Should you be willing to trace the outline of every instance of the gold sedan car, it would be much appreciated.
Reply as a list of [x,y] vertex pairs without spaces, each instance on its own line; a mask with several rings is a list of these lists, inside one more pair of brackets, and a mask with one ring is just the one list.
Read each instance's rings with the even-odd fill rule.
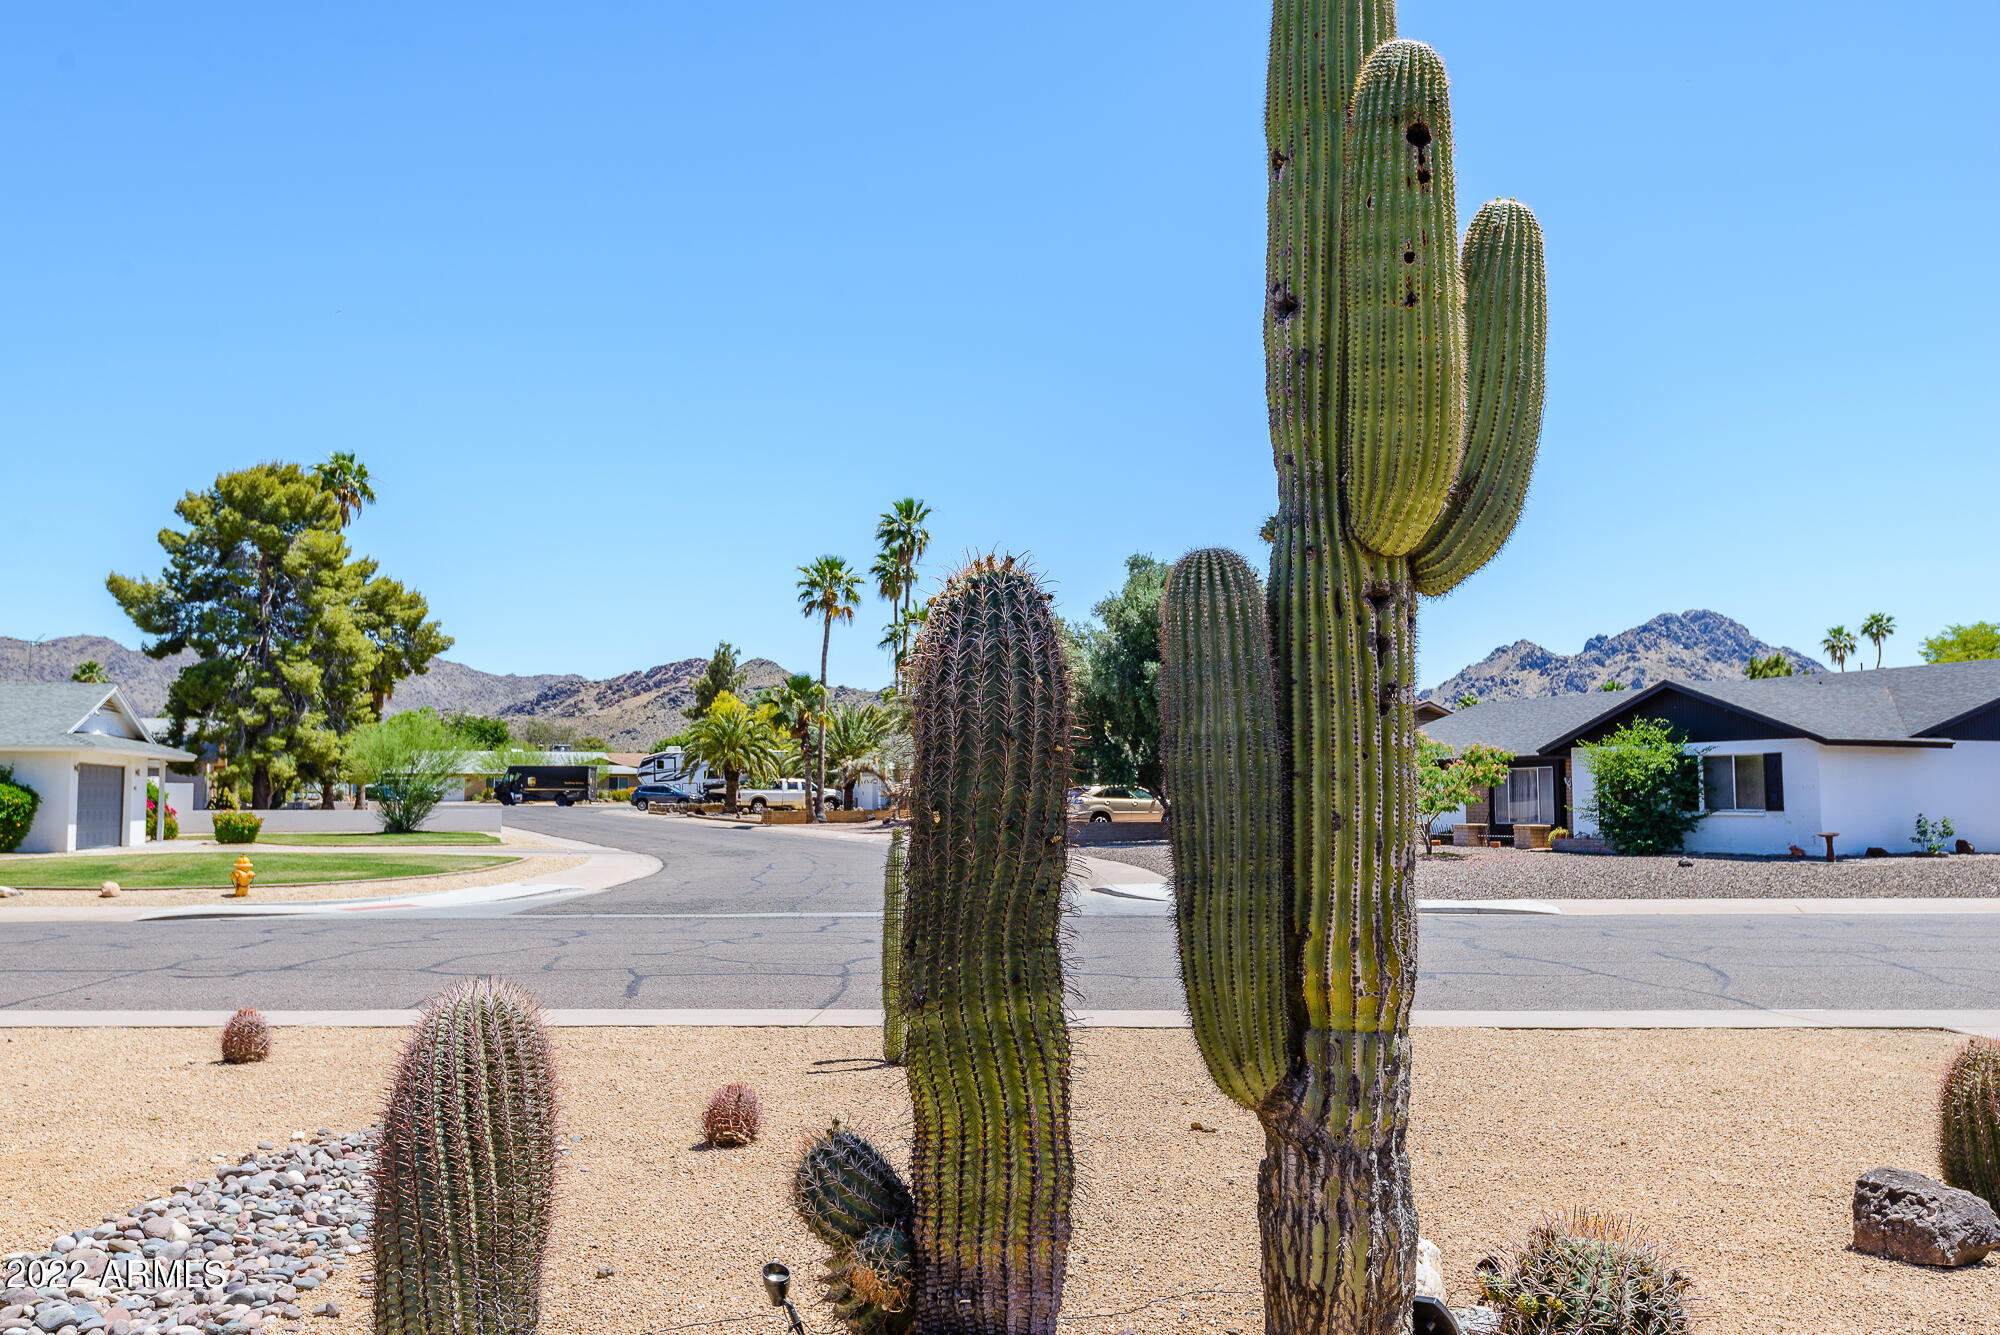
[[1083,789],[1070,798],[1070,819],[1093,822],[1130,821],[1153,821],[1163,818],[1164,806],[1158,796],[1143,788],[1125,785],[1095,785]]

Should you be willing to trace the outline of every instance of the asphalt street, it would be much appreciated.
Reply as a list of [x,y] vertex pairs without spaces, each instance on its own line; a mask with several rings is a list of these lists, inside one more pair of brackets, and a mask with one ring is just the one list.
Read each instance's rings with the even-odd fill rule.
[[[496,917],[360,916],[91,923],[22,923],[0,926],[0,1009],[223,1009],[248,1004],[274,1011],[411,1007],[448,980],[468,974],[507,974],[530,984],[549,1006],[571,1008],[870,1008],[878,1005],[880,839],[694,823],[601,810],[533,808],[508,812],[510,824],[658,856],[662,871],[611,890]],[[1561,917],[1425,913],[1417,1006],[1445,1010],[1991,1009],[2000,1006],[2000,915],[1936,914]],[[1069,937],[1072,1004],[1098,1010],[1173,1010],[1181,1005],[1171,922],[1158,915],[1075,917]]]

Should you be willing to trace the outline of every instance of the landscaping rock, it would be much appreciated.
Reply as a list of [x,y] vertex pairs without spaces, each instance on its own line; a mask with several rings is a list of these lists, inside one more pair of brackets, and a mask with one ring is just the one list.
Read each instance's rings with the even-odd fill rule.
[[1420,1237],[1417,1245],[1418,1253],[1415,1288],[1417,1294],[1435,1298],[1442,1303],[1447,1301],[1442,1272],[1441,1251],[1435,1244],[1426,1239]]
[[1957,1267],[1976,1263],[2000,1246],[2000,1216],[1981,1198],[1910,1171],[1881,1167],[1862,1176],[1856,1183],[1853,1201],[1854,1247],[1857,1251],[1921,1265]]

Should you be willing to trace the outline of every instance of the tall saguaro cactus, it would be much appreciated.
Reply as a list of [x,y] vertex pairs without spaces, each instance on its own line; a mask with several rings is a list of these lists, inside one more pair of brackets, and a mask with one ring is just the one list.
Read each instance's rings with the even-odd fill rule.
[[[852,1309],[849,1326],[870,1330],[900,1297],[907,1268],[910,1327],[921,1335],[1053,1335],[1065,1275],[1074,1173],[1068,1126],[1069,1053],[1060,948],[1072,720],[1069,678],[1047,594],[1014,560],[988,557],[966,566],[933,601],[909,671],[914,697],[913,820],[903,872],[903,913],[897,999],[884,1001],[900,1015],[914,1128],[908,1208],[872,1207],[834,1235],[837,1269],[868,1280],[849,1289],[892,1299]],[[810,1150],[800,1173],[826,1180],[818,1165],[841,1157],[829,1137]],[[899,1190],[871,1160],[865,1195],[888,1200]]]
[[899,827],[893,831],[885,865],[881,958],[881,981],[884,1009],[884,1057],[889,1063],[901,1063],[905,1048],[905,1024],[901,1007],[901,958],[906,854],[904,830]]
[[1266,318],[1267,393],[1280,499],[1268,592],[1233,552],[1195,551],[1174,567],[1165,596],[1161,685],[1164,764],[1173,824],[1181,963],[1198,1041],[1217,1085],[1263,1120],[1268,1144],[1259,1185],[1267,1332],[1395,1335],[1410,1319],[1417,1233],[1406,1146],[1410,1009],[1416,979],[1414,639],[1418,596],[1443,594],[1491,558],[1510,534],[1525,494],[1541,421],[1545,316],[1541,236],[1532,212],[1512,200],[1485,205],[1457,250],[1452,135],[1445,67],[1429,46],[1396,38],[1392,0],[1276,0],[1267,108],[1270,185]]

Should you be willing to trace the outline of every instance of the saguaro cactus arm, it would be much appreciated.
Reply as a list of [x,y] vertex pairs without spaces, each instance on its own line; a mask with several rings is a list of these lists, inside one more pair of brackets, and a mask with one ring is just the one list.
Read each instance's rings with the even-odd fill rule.
[[1290,1005],[1294,949],[1289,941],[1284,829],[1288,787],[1283,776],[1264,594],[1258,577],[1233,551],[1193,551],[1173,566],[1163,603],[1163,659],[1160,683],[1163,769],[1175,809],[1171,829],[1175,875],[1175,918],[1185,989],[1199,1047],[1218,1087],[1247,1109],[1258,1109],[1299,1058]]
[[1509,538],[1524,502],[1537,450],[1544,401],[1547,311],[1542,232],[1534,213],[1525,205],[1512,199],[1491,201],[1479,210],[1468,229],[1460,263],[1466,287],[1469,395],[1464,458],[1450,501],[1411,560],[1418,591],[1431,596],[1444,594],[1489,561]]
[[1353,538],[1383,556],[1403,556],[1417,548],[1447,501],[1462,456],[1465,391],[1463,284],[1459,271],[1448,80],[1438,54],[1422,42],[1395,40],[1378,47],[1363,64],[1348,117],[1340,217],[1343,393],[1341,421],[1346,515]]

